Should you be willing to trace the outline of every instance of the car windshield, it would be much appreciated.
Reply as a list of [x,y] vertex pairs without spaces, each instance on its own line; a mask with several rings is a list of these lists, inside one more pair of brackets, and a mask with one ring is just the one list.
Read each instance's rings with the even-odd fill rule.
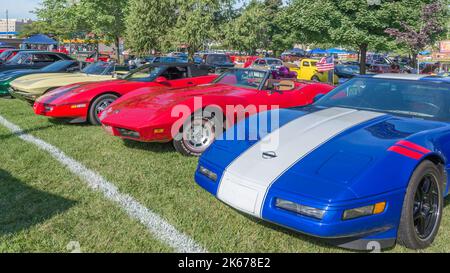
[[56,72],[63,71],[72,66],[75,66],[75,62],[73,61],[58,61],[56,62],[51,64],[41,69],[40,71],[45,72]]
[[155,80],[165,69],[165,67],[163,66],[144,66],[142,67],[137,69],[131,72],[124,77],[125,80],[136,81],[151,82]]
[[223,73],[219,78],[215,80],[215,83],[247,88],[254,89],[258,89],[263,81],[267,78],[267,72],[257,70],[243,69],[231,69]]
[[10,50],[7,50],[3,52],[0,55],[0,60],[3,61],[7,60],[12,53],[14,51]]
[[16,55],[8,61],[5,63],[9,64],[14,65],[26,64],[31,63],[32,57],[32,55],[27,53],[19,53]]
[[103,62],[97,62],[95,63],[90,65],[83,69],[82,72],[87,74],[96,75],[109,75],[113,73],[114,71],[114,65],[113,63]]
[[340,107],[381,112],[411,117],[441,121],[450,122],[450,84],[444,83],[436,83],[428,81],[403,80],[397,79],[365,78],[355,78],[336,88],[314,104],[315,106],[330,107]]
[[353,74],[355,75],[360,73],[360,67],[355,65],[337,65],[336,68],[340,73]]
[[230,58],[226,55],[222,54],[211,54],[207,56],[207,62],[210,63],[231,63],[231,62]]
[[282,65],[282,62],[280,60],[272,59],[268,59],[267,62],[268,65]]

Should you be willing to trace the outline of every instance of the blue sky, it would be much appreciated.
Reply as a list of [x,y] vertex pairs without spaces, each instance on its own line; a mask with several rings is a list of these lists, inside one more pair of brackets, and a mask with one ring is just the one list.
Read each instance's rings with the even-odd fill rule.
[[29,12],[33,10],[39,5],[39,4],[41,0],[0,0],[0,19],[4,19],[6,17],[5,13],[7,9],[9,12],[9,18],[16,18],[20,19],[27,18],[35,18],[35,16]]

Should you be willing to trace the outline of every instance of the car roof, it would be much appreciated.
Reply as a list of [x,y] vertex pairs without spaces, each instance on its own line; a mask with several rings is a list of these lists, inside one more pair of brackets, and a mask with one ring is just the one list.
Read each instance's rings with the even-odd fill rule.
[[412,74],[392,73],[386,73],[382,74],[380,74],[362,75],[357,77],[383,79],[403,80],[416,81],[428,81],[435,82],[450,83],[450,78],[448,77],[437,76],[423,75]]

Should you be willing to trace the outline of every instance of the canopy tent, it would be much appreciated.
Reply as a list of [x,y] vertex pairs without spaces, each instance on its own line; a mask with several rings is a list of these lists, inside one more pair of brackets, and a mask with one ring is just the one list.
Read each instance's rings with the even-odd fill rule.
[[429,51],[423,51],[418,54],[420,55],[431,55],[431,52]]
[[37,34],[37,35],[30,36],[29,38],[24,40],[23,43],[24,44],[45,45],[56,45],[59,43],[46,35],[41,34]]
[[316,49],[313,49],[308,53],[313,54],[327,54],[327,51],[323,49],[319,48],[314,48]]
[[350,52],[348,51],[336,48],[331,48],[325,51],[329,54],[347,54]]

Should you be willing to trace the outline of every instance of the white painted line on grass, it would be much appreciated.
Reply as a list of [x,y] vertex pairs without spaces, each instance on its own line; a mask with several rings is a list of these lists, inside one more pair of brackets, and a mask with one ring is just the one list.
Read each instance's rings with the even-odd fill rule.
[[26,133],[18,126],[10,122],[0,115],[0,124],[7,128],[21,139],[36,146],[41,149],[47,152],[58,161],[76,175],[86,182],[90,188],[102,192],[106,198],[114,202],[127,212],[129,216],[138,220],[144,225],[159,239],[175,249],[175,251],[184,253],[205,252],[207,251],[199,245],[192,239],[186,235],[180,232],[174,227],[163,219],[157,214],[151,211],[129,195],[120,193],[116,186],[115,186],[100,175],[84,166],[83,164],[66,155],[60,150],[54,146],[40,139]]

